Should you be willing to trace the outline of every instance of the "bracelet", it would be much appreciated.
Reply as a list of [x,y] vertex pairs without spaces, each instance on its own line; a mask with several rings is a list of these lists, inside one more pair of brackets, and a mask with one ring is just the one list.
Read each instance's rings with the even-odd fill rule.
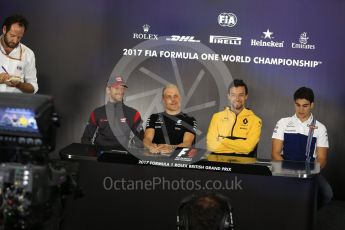
[[177,145],[171,145],[171,150],[175,150],[177,147]]

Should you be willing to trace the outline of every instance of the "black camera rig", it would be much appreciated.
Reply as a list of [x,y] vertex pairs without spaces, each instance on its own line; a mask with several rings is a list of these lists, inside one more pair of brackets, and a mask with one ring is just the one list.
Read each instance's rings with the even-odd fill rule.
[[0,161],[2,162],[0,166],[0,229],[8,230],[15,229],[58,229],[63,209],[66,196],[74,192],[75,197],[80,195],[81,191],[78,187],[76,180],[78,169],[77,163],[65,162],[57,160],[50,160],[49,153],[55,149],[55,138],[56,128],[59,124],[59,120],[54,108],[52,97],[43,95],[20,94],[8,93],[0,93]]

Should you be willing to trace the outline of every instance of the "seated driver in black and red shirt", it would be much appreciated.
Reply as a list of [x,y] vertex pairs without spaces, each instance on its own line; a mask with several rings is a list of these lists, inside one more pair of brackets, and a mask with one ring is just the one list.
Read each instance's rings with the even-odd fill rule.
[[140,114],[137,110],[127,106],[123,103],[124,94],[127,88],[128,88],[121,77],[112,77],[108,82],[106,90],[107,94],[109,97],[109,102],[105,105],[99,107],[92,111],[87,126],[86,126],[82,137],[81,142],[85,144],[91,144],[104,147],[117,147],[121,145],[125,148],[129,147],[130,142],[135,138],[141,142],[143,135],[142,122]]

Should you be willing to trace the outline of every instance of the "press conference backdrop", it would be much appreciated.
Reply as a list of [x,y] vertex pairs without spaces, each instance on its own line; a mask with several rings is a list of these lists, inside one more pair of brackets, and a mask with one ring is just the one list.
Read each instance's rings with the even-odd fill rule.
[[13,13],[23,13],[31,24],[22,42],[34,50],[36,57],[38,73],[39,93],[54,95],[57,109],[62,118],[62,126],[58,129],[57,150],[72,142],[78,142],[82,134],[85,124],[92,109],[106,102],[105,85],[111,74],[124,76],[128,84],[126,103],[140,111],[145,121],[151,113],[162,111],[161,96],[161,88],[168,83],[178,84],[183,98],[183,110],[198,119],[197,147],[205,147],[205,136],[211,116],[215,112],[223,109],[227,103],[226,90],[229,83],[235,78],[242,78],[249,86],[248,107],[254,110],[256,114],[262,118],[263,124],[258,157],[270,159],[271,137],[274,126],[280,118],[293,115],[294,107],[292,96],[294,91],[301,86],[311,87],[316,95],[314,114],[316,118],[326,125],[330,141],[329,162],[323,172],[330,181],[335,191],[335,198],[345,200],[345,184],[339,175],[345,175],[343,130],[345,126],[344,109],[344,76],[345,68],[343,56],[344,52],[345,2],[340,0],[302,0],[278,1],[274,0],[258,1],[251,0],[235,1],[178,0],[172,1],[137,0],[129,1],[122,0],[112,1],[103,0],[53,1],[34,0],[28,1],[13,0],[0,2],[0,14],[2,18]]

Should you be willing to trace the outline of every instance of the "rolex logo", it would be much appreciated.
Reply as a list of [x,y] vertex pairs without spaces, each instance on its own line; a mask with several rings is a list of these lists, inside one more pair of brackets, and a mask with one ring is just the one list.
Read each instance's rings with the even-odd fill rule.
[[144,24],[146,25],[143,25],[143,29],[144,33],[147,33],[149,31],[150,27],[148,24]]
[[133,33],[133,37],[134,39],[149,40],[158,40],[158,34],[150,34],[148,33],[150,29],[150,25],[146,24],[145,24],[142,26],[144,33]]

